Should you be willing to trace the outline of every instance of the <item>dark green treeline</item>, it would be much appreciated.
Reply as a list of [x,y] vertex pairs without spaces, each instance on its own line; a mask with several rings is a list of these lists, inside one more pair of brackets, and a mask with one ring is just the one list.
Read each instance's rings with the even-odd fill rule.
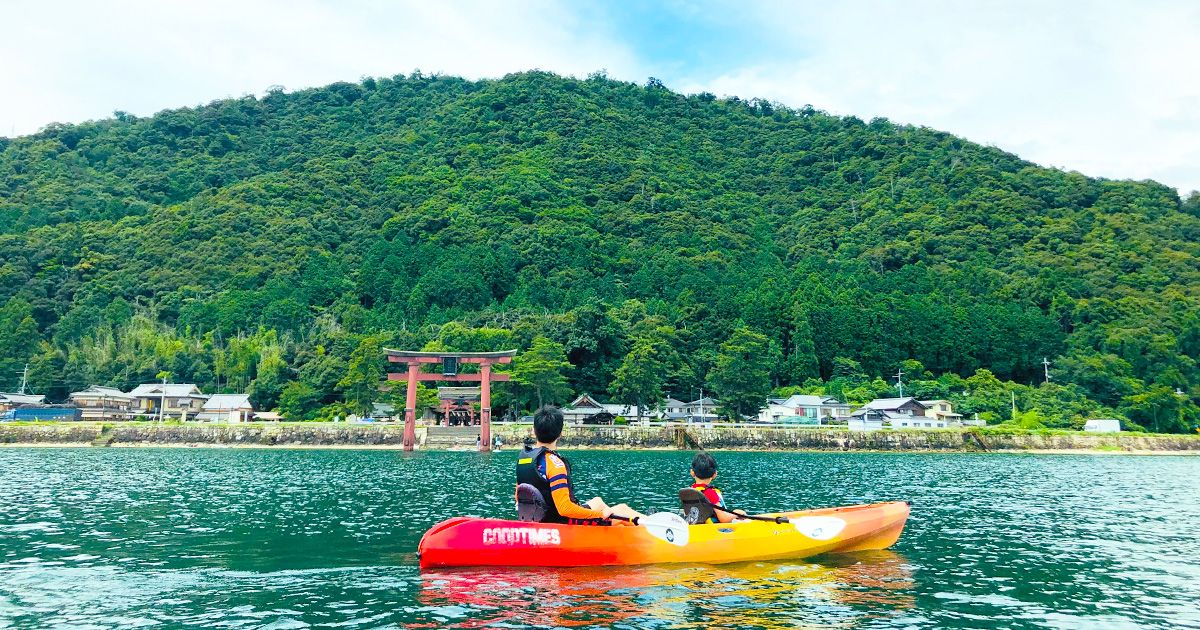
[[[582,391],[641,399],[666,394],[688,399],[701,386],[721,385],[730,401],[790,385],[852,397],[908,360],[920,362],[917,379],[944,384],[919,394],[957,396],[970,407],[968,377],[986,375],[1059,424],[1083,414],[1117,412],[1151,428],[1182,430],[1195,421],[1200,345],[1200,201],[1153,182],[1107,181],[1045,168],[938,131],[753,101],[675,94],[653,79],[642,87],[597,76],[580,81],[534,71],[485,82],[416,74],[214,102],[207,106],[48,128],[37,135],[0,141],[0,390],[11,389],[27,360],[34,389],[57,399],[92,382],[128,386],[164,375],[212,390],[252,390],[259,404],[310,416],[330,405],[362,406],[371,395],[365,384],[383,369],[368,351],[384,345],[476,349],[562,347],[565,384],[533,373],[502,402],[517,407]],[[1050,357],[1058,386],[1040,387],[1043,357]],[[1011,395],[996,395],[996,403],[975,408],[1005,416]]]

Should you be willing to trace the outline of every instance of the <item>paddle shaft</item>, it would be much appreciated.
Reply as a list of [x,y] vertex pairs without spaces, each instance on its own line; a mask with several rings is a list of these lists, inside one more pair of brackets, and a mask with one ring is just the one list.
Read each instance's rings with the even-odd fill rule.
[[[781,524],[789,522],[788,518],[783,516],[770,517],[738,513],[715,505],[712,505],[714,509],[743,518],[760,521],[772,522]],[[639,524],[638,517],[630,518],[614,514],[611,514],[608,518],[614,520],[629,522],[635,525]]]
[[788,523],[789,519],[784,516],[767,517],[767,516],[752,515],[740,513],[715,505],[712,505],[713,509],[742,518],[753,520],[780,523]]

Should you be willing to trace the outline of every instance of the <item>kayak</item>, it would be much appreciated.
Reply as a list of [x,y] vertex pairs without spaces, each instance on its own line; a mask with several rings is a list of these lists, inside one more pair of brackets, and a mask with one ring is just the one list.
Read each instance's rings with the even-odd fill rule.
[[822,554],[885,549],[898,541],[909,514],[908,502],[893,502],[758,515],[781,521],[749,520],[723,524],[709,523],[678,527],[621,525],[601,526],[552,524],[458,516],[436,524],[423,535],[418,547],[420,568],[472,566],[538,566],[557,567],[685,563],[716,564],[752,561],[796,559]]

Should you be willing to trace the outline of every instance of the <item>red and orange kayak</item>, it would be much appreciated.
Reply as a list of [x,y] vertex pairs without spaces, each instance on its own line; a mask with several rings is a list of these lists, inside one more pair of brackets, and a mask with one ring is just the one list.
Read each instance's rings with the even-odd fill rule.
[[910,511],[907,502],[883,503],[770,514],[762,516],[786,516],[787,522],[754,521],[686,526],[686,531],[664,531],[638,526],[617,526],[607,527],[549,524],[459,516],[436,524],[424,534],[417,549],[421,568],[468,566],[585,566],[690,563],[710,564],[803,558],[819,554],[884,549],[898,541]]

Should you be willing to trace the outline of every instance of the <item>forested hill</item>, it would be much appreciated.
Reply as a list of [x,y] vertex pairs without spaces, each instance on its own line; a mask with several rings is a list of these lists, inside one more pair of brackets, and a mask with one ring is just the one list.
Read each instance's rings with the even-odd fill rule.
[[[128,387],[161,374],[214,391],[252,389],[260,405],[273,407],[290,382],[286,406],[309,410],[371,396],[353,376],[377,345],[463,349],[528,348],[536,338],[564,346],[570,390],[604,394],[653,390],[656,372],[660,393],[690,400],[699,386],[714,386],[731,396],[760,385],[730,381],[740,364],[772,386],[801,385],[855,398],[906,364],[932,387],[921,395],[960,396],[976,390],[959,376],[1041,383],[1043,356],[1052,360],[1058,400],[1074,400],[1077,416],[1109,407],[1137,420],[1186,424],[1196,408],[1180,401],[1200,394],[1200,200],[1153,182],[1109,181],[1048,169],[939,131],[752,101],[675,94],[653,79],[642,87],[597,76],[582,81],[531,71],[485,82],[416,74],[214,102],[206,106],[50,128],[32,136],[0,141],[0,390],[10,390],[27,359],[34,389],[56,398],[95,382]],[[518,388],[510,402],[532,400]]]

